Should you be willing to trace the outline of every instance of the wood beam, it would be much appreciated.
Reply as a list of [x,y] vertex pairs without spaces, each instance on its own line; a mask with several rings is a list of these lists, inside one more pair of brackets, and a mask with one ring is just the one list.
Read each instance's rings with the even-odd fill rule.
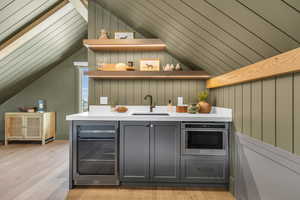
[[68,12],[73,9],[73,7],[69,2],[68,0],[63,0],[36,20],[32,23],[24,28],[11,38],[0,45],[0,60],[1,60],[12,52],[14,51],[25,43],[30,40],[38,34],[45,30],[47,28],[52,24],[62,17]]
[[295,49],[275,56],[247,66],[233,71],[207,80],[207,88],[214,88],[232,85],[262,79],[271,77],[285,74],[295,72],[300,72],[300,47]]

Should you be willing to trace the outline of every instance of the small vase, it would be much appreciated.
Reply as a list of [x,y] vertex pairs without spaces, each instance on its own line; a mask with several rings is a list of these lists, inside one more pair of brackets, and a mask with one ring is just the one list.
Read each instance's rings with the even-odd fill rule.
[[212,107],[208,102],[204,101],[200,101],[197,105],[198,109],[199,109],[199,113],[210,113],[212,108]]

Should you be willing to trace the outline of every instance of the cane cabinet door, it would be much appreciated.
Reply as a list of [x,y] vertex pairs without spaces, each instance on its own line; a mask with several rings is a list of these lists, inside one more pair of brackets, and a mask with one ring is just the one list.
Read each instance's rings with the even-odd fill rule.
[[20,139],[24,138],[24,131],[23,116],[9,116],[6,121],[7,133],[7,137],[10,138]]
[[25,116],[24,119],[24,123],[26,128],[25,129],[25,137],[28,139],[41,139],[42,134],[42,117],[38,116]]

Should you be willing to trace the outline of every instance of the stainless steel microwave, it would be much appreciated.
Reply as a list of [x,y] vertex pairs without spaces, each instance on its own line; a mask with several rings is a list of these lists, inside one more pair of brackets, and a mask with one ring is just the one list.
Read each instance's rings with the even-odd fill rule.
[[181,146],[182,154],[187,155],[227,155],[228,153],[228,123],[198,122],[183,122],[182,127]]

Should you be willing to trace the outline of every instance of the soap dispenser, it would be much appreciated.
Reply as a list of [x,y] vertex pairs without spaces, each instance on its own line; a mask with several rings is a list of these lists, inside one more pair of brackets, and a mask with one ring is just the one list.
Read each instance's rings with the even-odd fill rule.
[[173,112],[173,110],[172,101],[170,99],[167,107],[168,112],[171,112],[169,113]]

